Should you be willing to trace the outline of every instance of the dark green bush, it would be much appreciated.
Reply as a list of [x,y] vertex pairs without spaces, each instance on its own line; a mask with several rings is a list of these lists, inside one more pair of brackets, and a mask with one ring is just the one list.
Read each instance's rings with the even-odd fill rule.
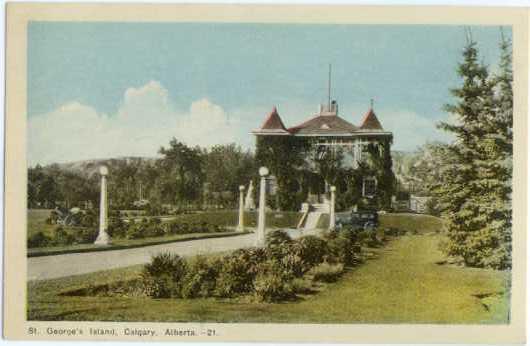
[[44,247],[49,245],[51,242],[51,238],[46,235],[41,231],[35,233],[28,238],[27,240],[27,244],[28,248]]
[[292,243],[292,240],[285,230],[274,230],[269,232],[268,232],[266,236],[266,246],[270,248],[271,247],[281,246]]
[[328,251],[327,255],[325,256],[327,261],[331,263],[342,263],[347,266],[357,265],[361,261],[360,254],[361,250],[360,245],[357,241],[358,237],[358,233],[351,229],[343,229],[343,230],[332,232],[325,234]]
[[183,280],[186,274],[187,268],[186,263],[179,255],[168,253],[162,253],[152,257],[151,262],[145,265],[142,272],[142,280],[145,294],[155,298],[159,298],[180,297]]
[[258,264],[258,272],[254,281],[255,296],[259,301],[272,302],[280,301],[294,296],[295,292],[292,283],[293,277],[286,274],[280,264],[274,260],[269,260]]
[[202,256],[197,256],[189,261],[188,260],[187,272],[185,276],[184,276],[181,294],[183,298],[208,297],[213,295],[216,285],[216,281],[222,266],[222,261],[218,258],[209,258]]
[[80,226],[85,227],[97,227],[98,225],[98,215],[96,210],[94,209],[88,209],[80,218]]
[[139,223],[131,222],[127,230],[126,234],[126,238],[129,239],[141,239],[146,237],[146,226],[143,222]]
[[109,221],[107,231],[110,236],[114,238],[123,238],[126,236],[128,228],[128,224],[123,221],[120,217],[113,217],[115,218],[110,218]]
[[235,251],[231,254],[223,257],[220,273],[218,277],[215,291],[218,296],[225,297],[231,297],[238,294],[250,292],[253,288],[253,282],[256,275],[258,265],[266,259],[266,255],[264,249],[254,248],[249,249],[240,249]]
[[340,264],[332,264],[324,262],[319,265],[311,269],[309,273],[313,276],[314,281],[329,282],[333,282],[337,281],[340,276],[342,275],[344,268],[343,264],[339,263]]
[[55,230],[52,241],[53,245],[58,246],[65,246],[73,244],[76,240],[75,236],[65,231],[63,227],[59,226]]
[[303,262],[304,264],[304,270],[308,270],[312,267],[319,264],[323,261],[325,257],[328,252],[328,248],[327,243],[324,239],[316,236],[309,235],[300,238],[295,241],[299,244],[299,250],[298,254]]
[[99,231],[97,228],[86,228],[75,232],[75,238],[77,243],[93,243],[97,238]]

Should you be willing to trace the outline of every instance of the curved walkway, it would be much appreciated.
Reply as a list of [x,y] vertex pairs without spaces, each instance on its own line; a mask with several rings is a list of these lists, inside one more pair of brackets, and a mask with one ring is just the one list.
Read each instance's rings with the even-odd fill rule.
[[[245,234],[240,236],[221,238],[212,238],[178,242],[129,249],[57,255],[28,258],[28,280],[40,280],[56,278],[88,273],[98,271],[143,264],[149,262],[152,256],[162,252],[169,251],[177,253],[182,256],[186,256],[232,250],[239,248],[254,246],[255,234]],[[296,230],[289,230],[291,237],[295,238],[302,235],[315,234],[317,230],[302,231]]]

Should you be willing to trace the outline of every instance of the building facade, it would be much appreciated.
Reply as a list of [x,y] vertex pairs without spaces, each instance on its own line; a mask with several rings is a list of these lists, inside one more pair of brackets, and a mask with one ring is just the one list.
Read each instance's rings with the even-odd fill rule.
[[[319,112],[300,124],[290,127],[286,127],[276,108],[267,116],[261,127],[251,132],[256,136],[258,152],[274,152],[272,147],[276,142],[291,143],[291,150],[299,150],[303,159],[302,163],[298,162],[295,166],[291,166],[292,174],[298,177],[298,192],[304,192],[301,197],[302,202],[317,203],[326,203],[330,185],[338,185],[339,192],[348,192],[351,196],[350,201],[344,201],[345,205],[358,203],[359,198],[369,202],[382,196],[387,202],[379,201],[375,203],[378,208],[390,203],[391,193],[387,179],[393,180],[391,168],[391,154],[390,150],[393,138],[393,134],[383,128],[372,107],[366,112],[359,125],[355,125],[339,116],[337,101],[333,101],[328,104],[320,106]],[[278,183],[277,179],[283,168],[282,161],[272,165],[273,183]],[[304,171],[313,175],[311,187],[304,189],[303,182],[307,174],[302,174]],[[292,162],[283,162],[286,166]]]

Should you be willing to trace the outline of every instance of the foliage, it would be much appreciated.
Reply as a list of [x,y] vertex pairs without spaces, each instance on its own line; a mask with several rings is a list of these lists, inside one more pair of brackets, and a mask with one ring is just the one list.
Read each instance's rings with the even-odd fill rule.
[[448,242],[446,247],[448,255],[462,258],[465,264],[469,266],[503,269],[511,267],[511,215],[512,129],[513,97],[512,92],[511,51],[509,42],[503,39],[501,43],[501,63],[499,76],[491,77],[486,66],[479,62],[478,53],[475,42],[470,38],[463,54],[463,61],[458,68],[458,73],[462,80],[462,86],[451,91],[458,102],[446,106],[446,110],[456,116],[456,123],[441,123],[440,127],[454,135],[457,141],[445,147],[446,160],[440,180],[432,185],[433,194],[438,198],[440,209],[447,222],[447,230]]
[[325,234],[328,252],[325,257],[328,262],[335,263],[342,263],[347,266],[352,266],[358,264],[360,261],[360,248],[357,242],[358,237],[356,232],[353,230],[348,228],[344,228],[339,231],[332,231]]
[[168,148],[160,148],[159,153],[164,156],[158,163],[161,169],[160,173],[163,182],[162,191],[164,199],[179,205],[196,201],[201,197],[202,184],[204,180],[204,176],[202,168],[202,157],[200,148],[191,148],[173,138],[170,142]]
[[204,199],[208,206],[221,206],[225,208],[237,206],[240,185],[248,185],[249,181],[255,176],[257,169],[253,154],[249,150],[245,151],[239,146],[235,144],[229,144],[227,145],[216,145],[209,149],[209,151],[203,150],[203,169],[205,173],[205,180]]
[[177,297],[181,295],[182,281],[186,274],[187,268],[185,261],[182,258],[175,254],[167,253],[162,253],[152,257],[151,261],[144,266],[142,273],[142,279],[145,293],[149,296],[156,298],[162,298]]
[[310,273],[315,281],[328,282],[334,282],[338,280],[342,274],[344,270],[344,265],[340,263],[336,264],[331,264],[327,262],[324,262],[319,265],[311,269]]
[[47,236],[41,231],[35,233],[28,237],[27,244],[28,248],[44,247],[49,245],[51,242],[51,238]]
[[304,264],[304,271],[305,271],[316,265],[320,264],[324,259],[328,251],[328,247],[327,242],[323,239],[319,237],[311,235],[304,236],[296,240],[299,245],[299,250],[298,254]]
[[308,147],[308,143],[295,137],[287,136],[258,136],[256,144],[256,162],[261,166],[265,166],[269,168],[271,174],[275,176],[278,187],[278,207],[282,210],[295,210],[299,208],[300,204],[305,199],[305,195],[300,193],[300,186],[304,187],[304,184],[299,183],[299,177],[302,173],[301,170],[305,162],[304,150]]
[[181,294],[183,298],[207,297],[212,296],[215,290],[217,277],[218,277],[222,267],[222,260],[216,257],[210,258],[203,256],[195,256],[192,260],[188,261],[187,272],[183,279]]
[[281,264],[274,260],[269,260],[259,264],[256,277],[254,281],[254,287],[255,295],[259,301],[274,302],[284,300],[293,296],[294,294],[294,290],[292,284],[293,277],[291,276],[282,269]]
[[260,263],[265,260],[266,256],[263,250],[258,248],[250,249],[239,249],[230,254],[223,257],[220,273],[218,277],[215,291],[218,296],[225,297],[232,297],[238,294],[249,292],[253,289],[253,282],[257,272],[257,268]]

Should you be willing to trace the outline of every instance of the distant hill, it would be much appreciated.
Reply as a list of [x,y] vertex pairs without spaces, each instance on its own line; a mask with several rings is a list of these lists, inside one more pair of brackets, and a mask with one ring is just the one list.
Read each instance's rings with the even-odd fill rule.
[[157,159],[156,157],[120,157],[116,158],[83,160],[64,163],[57,163],[45,166],[44,169],[52,169],[55,167],[65,171],[81,174],[89,177],[98,173],[99,167],[103,165],[107,166],[110,172],[115,168],[122,165],[137,164],[153,165]]

